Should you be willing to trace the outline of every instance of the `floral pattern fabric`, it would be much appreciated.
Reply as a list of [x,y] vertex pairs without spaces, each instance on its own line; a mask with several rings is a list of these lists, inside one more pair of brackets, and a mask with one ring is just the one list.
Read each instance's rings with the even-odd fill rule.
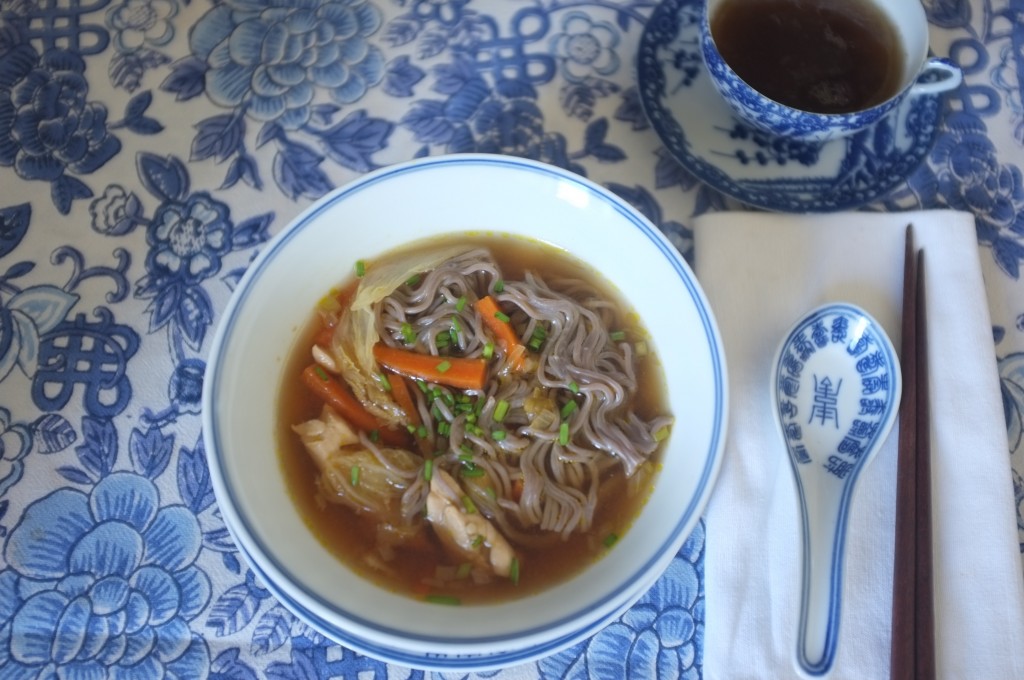
[[[389,665],[337,645],[292,615],[251,571],[221,521],[206,465],[199,417],[205,362],[214,328],[236,283],[269,238],[318,197],[369,170],[429,154],[483,152],[529,157],[587,176],[623,197],[659,226],[684,255],[693,260],[691,222],[704,212],[743,207],[699,182],[668,153],[644,115],[635,75],[638,47],[657,0],[68,0],[58,3],[9,0],[0,4],[0,677],[243,679],[420,678],[430,673]],[[985,269],[1016,497],[1016,513],[1024,546],[1024,149],[1024,22],[1015,4],[989,0],[926,0],[934,52],[963,66],[965,83],[950,95],[935,143],[925,159],[894,192],[866,209],[956,208],[976,215],[979,254]],[[701,678],[704,621],[704,527],[701,523],[654,587],[630,610],[584,643],[533,663],[480,675],[501,678]],[[815,158],[784,149],[748,162],[812,164]],[[686,51],[677,64],[689,84],[703,73]]]

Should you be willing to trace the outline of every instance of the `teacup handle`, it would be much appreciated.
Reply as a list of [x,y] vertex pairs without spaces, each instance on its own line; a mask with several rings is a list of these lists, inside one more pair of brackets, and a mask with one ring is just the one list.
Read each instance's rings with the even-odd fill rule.
[[[944,58],[930,58],[926,62],[916,82],[910,89],[910,95],[931,94],[937,94],[951,90],[959,86],[963,79],[963,73],[959,66]],[[941,76],[938,80],[921,82],[922,77],[930,74],[937,74]]]

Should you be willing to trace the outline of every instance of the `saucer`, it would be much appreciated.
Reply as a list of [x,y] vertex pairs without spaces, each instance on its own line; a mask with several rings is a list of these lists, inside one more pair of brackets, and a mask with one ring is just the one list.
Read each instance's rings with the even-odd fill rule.
[[904,181],[926,157],[937,135],[942,103],[941,95],[910,96],[878,123],[854,135],[822,142],[800,142],[768,134],[739,119],[712,86],[701,56],[699,29],[702,0],[665,0],[654,10],[642,33],[638,63],[638,82],[641,101],[648,118],[666,148],[683,167],[709,186],[750,206],[778,212],[809,213],[853,209],[884,197]]

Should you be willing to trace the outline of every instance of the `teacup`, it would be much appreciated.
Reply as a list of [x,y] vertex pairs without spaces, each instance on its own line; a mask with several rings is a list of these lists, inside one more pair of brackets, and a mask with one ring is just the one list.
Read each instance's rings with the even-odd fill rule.
[[[783,102],[766,94],[742,78],[726,59],[712,29],[726,31],[715,19],[726,20],[717,15],[724,5],[732,5],[738,16],[757,17],[757,29],[761,34],[749,43],[759,48],[766,43],[765,37],[779,16],[766,10],[766,1],[776,6],[793,0],[706,0],[701,17],[700,36],[702,53],[712,83],[736,114],[754,126],[776,136],[803,141],[824,141],[849,135],[871,126],[885,116],[908,97],[941,93],[959,86],[963,77],[959,67],[946,59],[929,57],[928,20],[919,0],[861,0],[879,13],[883,29],[892,31],[894,39],[884,44],[895,44],[887,91],[873,93],[881,99],[846,110],[824,112],[801,103]],[[783,68],[788,76],[806,71],[793,65],[787,69],[772,59],[761,59],[759,65],[769,65],[768,77],[775,84],[785,84],[785,78],[779,78]],[[842,8],[848,0],[801,0],[800,4]],[[789,40],[786,45],[801,45],[815,36],[805,35],[807,40]],[[745,3],[741,13],[733,3]],[[814,89],[800,86],[802,93]],[[748,64],[746,72],[751,75]]]

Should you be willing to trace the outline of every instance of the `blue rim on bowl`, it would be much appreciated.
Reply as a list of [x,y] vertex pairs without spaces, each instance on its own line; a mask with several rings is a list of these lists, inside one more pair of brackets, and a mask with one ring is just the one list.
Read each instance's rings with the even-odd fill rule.
[[[291,222],[253,261],[225,309],[212,344],[203,391],[203,435],[212,481],[224,521],[243,554],[282,604],[331,639],[387,661],[435,669],[483,669],[520,663],[556,652],[591,635],[626,610],[654,584],[695,526],[710,494],[721,462],[727,414],[727,385],[724,355],[714,317],[695,277],[676,249],[654,225],[611,192],[580,176],[542,163],[495,155],[456,155],[421,159],[372,172],[322,198]],[[614,572],[627,558],[629,547],[614,550],[583,572],[605,591],[598,596],[584,595],[579,576],[563,587],[567,597],[548,597],[534,615],[517,601],[503,609],[514,631],[483,618],[489,608],[463,607],[451,634],[402,628],[394,612],[409,610],[412,620],[427,606],[444,629],[448,609],[400,597],[373,586],[355,587],[343,599],[321,582],[305,582],[304,563],[321,559],[313,537],[303,535],[286,511],[269,517],[256,498],[266,489],[279,494],[273,476],[243,471],[235,457],[241,441],[258,442],[267,425],[240,415],[235,399],[253,392],[235,350],[240,346],[273,365],[288,347],[262,347],[260,296],[280,283],[281,274],[298,242],[321,237],[326,249],[344,253],[346,236],[361,242],[350,261],[392,248],[411,238],[403,219],[437,233],[482,230],[528,234],[569,250],[605,252],[567,222],[519,226],[535,205],[595,219],[595,230],[604,219],[629,227],[615,233],[631,246],[616,242],[605,257],[611,265],[623,258],[617,247],[633,247],[648,256],[643,269],[660,271],[680,293],[673,302],[682,320],[665,321],[668,325],[689,322],[695,342],[687,349],[700,359],[672,358],[665,366],[666,374],[676,365],[695,375],[696,394],[681,397],[686,408],[702,413],[701,422],[693,426],[693,469],[684,469],[691,495],[671,501],[675,523],[649,531],[633,528],[622,541],[656,541],[630,562],[626,573]],[[334,280],[312,285],[312,300],[345,277],[340,272]],[[383,198],[393,217],[373,226],[367,217],[384,210]],[[420,206],[410,197],[423,182],[431,185]],[[316,554],[299,565],[293,554],[304,549]],[[631,282],[618,275],[628,287],[649,285],[640,277]],[[297,330],[272,328],[286,338]],[[657,483],[648,505],[660,500]],[[264,411],[269,413],[269,396],[261,396]],[[289,546],[274,545],[284,535]],[[288,282],[299,291],[302,282]],[[510,201],[504,209],[493,204]]]

